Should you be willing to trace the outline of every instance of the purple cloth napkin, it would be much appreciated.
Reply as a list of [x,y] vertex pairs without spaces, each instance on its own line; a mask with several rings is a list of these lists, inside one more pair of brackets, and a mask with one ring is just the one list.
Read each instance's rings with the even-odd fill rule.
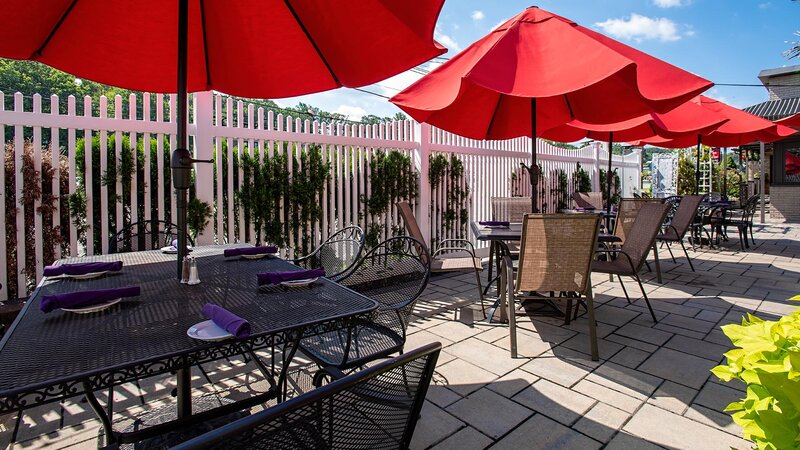
[[486,226],[509,226],[511,222],[507,221],[478,221],[479,225]]
[[120,271],[123,265],[122,261],[116,261],[112,262],[93,262],[85,263],[65,264],[58,266],[49,266],[45,267],[43,272],[44,276],[76,275],[81,275],[98,272],[109,271]]
[[212,303],[206,303],[202,309],[202,314],[211,320],[217,325],[234,335],[237,338],[244,338],[249,336],[251,332],[251,327],[248,321],[217,305]]
[[255,247],[247,247],[228,249],[224,250],[224,256],[228,257],[244,255],[258,255],[268,253],[277,253],[277,246],[257,246]]
[[259,285],[270,284],[278,284],[285,281],[289,281],[307,279],[326,276],[324,268],[315,268],[317,269],[283,272],[274,272],[258,273],[257,276]]
[[130,287],[109,289],[89,290],[43,296],[40,303],[40,310],[47,313],[59,308],[78,308],[97,304],[123,297],[131,297],[140,295],[140,287],[135,286]]

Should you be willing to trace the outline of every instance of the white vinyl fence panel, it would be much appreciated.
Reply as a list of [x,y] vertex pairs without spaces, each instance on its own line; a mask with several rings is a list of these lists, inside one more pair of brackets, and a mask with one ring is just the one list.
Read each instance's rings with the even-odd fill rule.
[[[426,239],[472,238],[465,223],[491,217],[490,197],[530,196],[529,177],[519,163],[529,163],[531,140],[523,137],[504,141],[475,141],[405,119],[378,124],[332,123],[287,116],[212,92],[194,93],[190,106],[189,142],[196,159],[213,159],[213,165],[196,164],[196,198],[211,204],[213,215],[197,239],[198,243],[254,242],[258,233],[238,195],[244,187],[244,160],[272,161],[279,155],[286,158],[290,178],[304,170],[301,154],[319,148],[322,163],[330,166],[329,176],[317,198],[321,209],[321,219],[298,224],[289,215],[302,212],[310,205],[290,205],[288,196],[272,213],[279,219],[287,240],[283,250],[288,257],[302,251],[301,235],[311,236],[305,247],[314,247],[337,230],[355,223],[366,230],[378,225],[381,239],[391,236],[402,224],[395,204],[382,214],[373,216],[363,207],[374,191],[369,174],[375,152],[398,152],[411,160],[418,176],[418,195],[410,199]],[[176,143],[175,96],[162,94],[96,99],[53,96],[46,102],[17,93],[9,100],[0,92],[0,124],[5,136],[6,170],[0,173],[4,213],[0,215],[0,228],[14,234],[0,243],[0,301],[7,300],[10,294],[25,298],[41,276],[43,266],[62,256],[108,253],[114,234],[132,223],[152,220],[177,221],[168,159]],[[601,143],[575,150],[561,148],[539,141],[538,157],[542,170],[540,205],[550,213],[556,210],[559,199],[573,190],[572,177],[578,162],[589,173],[597,189],[599,168],[605,167],[607,154]],[[623,197],[638,191],[640,179],[639,152],[613,159],[620,176]],[[429,158],[439,155],[458,161],[463,169],[461,176],[448,176],[433,190],[428,181]],[[21,199],[36,180],[43,192],[53,197],[51,213],[43,217],[43,194],[27,207]],[[22,169],[28,157],[40,179],[25,180]],[[448,199],[455,191],[468,192],[462,205],[452,205]],[[565,193],[558,182],[559,172],[569,179]],[[122,173],[122,160],[132,161],[132,172]],[[45,162],[51,170],[43,174]],[[444,216],[451,208],[455,215]]]

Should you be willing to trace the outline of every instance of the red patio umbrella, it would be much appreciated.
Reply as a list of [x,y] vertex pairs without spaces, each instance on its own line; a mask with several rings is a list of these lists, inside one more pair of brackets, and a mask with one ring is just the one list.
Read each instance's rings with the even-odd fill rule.
[[447,51],[433,40],[433,31],[444,0],[409,3],[405,0],[362,0],[358,1],[304,0],[265,1],[261,0],[7,0],[0,3],[0,57],[38,61],[86,79],[134,90],[178,93],[177,112],[177,147],[172,154],[173,184],[177,192],[178,224],[178,278],[186,247],[186,202],[193,160],[187,148],[186,124],[187,92],[216,90],[243,97],[286,97],[323,91],[343,86],[355,87],[370,84],[405,70]]
[[[664,114],[651,113],[626,121],[602,125],[595,125],[576,120],[558,127],[545,131],[540,136],[544,138],[564,142],[573,142],[585,138],[606,141],[609,149],[606,188],[606,198],[611,199],[612,161],[612,153],[614,138],[618,141],[626,142],[649,137],[663,137],[678,136],[683,133],[712,131],[730,119],[703,108],[692,102],[687,102]],[[610,213],[610,201],[607,208]]]
[[612,123],[627,120],[652,111],[666,112],[710,87],[712,83],[559,16],[532,6],[499,27],[391,99],[399,107],[416,119],[460,135],[477,139],[504,139],[530,135],[534,141],[531,161],[532,203],[536,211],[536,137],[542,132],[577,119],[589,123]]
[[800,128],[800,113],[790,116],[774,121],[777,124],[789,127],[796,127]]
[[657,137],[644,139],[634,143],[636,145],[643,145],[647,144],[667,148],[684,148],[697,145],[696,178],[695,194],[699,193],[699,186],[700,172],[699,168],[700,148],[702,144],[714,147],[735,147],[756,141],[767,142],[772,142],[791,135],[797,131],[746,112],[714,99],[701,95],[691,101],[708,110],[730,119],[716,129],[706,132],[691,132],[670,138]]

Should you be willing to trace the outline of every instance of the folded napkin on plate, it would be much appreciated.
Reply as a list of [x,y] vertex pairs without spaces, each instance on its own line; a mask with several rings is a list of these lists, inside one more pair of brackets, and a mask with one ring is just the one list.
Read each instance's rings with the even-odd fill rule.
[[251,331],[250,325],[248,321],[217,305],[212,303],[206,303],[202,309],[202,314],[211,320],[217,325],[232,334],[237,338],[244,338],[249,336]]
[[45,267],[43,272],[44,276],[77,275],[81,275],[98,272],[109,271],[120,271],[123,265],[122,261],[116,261],[112,262],[93,262],[83,263],[65,264],[58,266],[49,266]]
[[316,269],[285,272],[274,272],[258,273],[257,276],[259,285],[270,284],[278,284],[287,281],[300,280],[326,276],[324,268],[316,268]]
[[130,286],[132,287],[92,290],[88,290],[43,296],[40,303],[40,310],[47,313],[59,308],[78,308],[98,304],[123,297],[131,297],[140,295],[140,287],[136,286]]
[[277,253],[277,246],[257,246],[255,247],[245,247],[229,249],[224,250],[224,256],[228,257],[244,255],[257,255],[269,253]]
[[509,226],[511,222],[507,221],[478,221],[479,225],[486,226]]

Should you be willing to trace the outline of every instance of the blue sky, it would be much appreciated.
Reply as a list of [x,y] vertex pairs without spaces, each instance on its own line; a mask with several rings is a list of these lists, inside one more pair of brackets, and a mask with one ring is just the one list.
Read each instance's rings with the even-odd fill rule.
[[[800,39],[792,33],[800,29],[800,1],[782,0],[539,0],[537,4],[526,1],[447,0],[438,21],[435,38],[449,49],[447,56],[451,56],[488,33],[497,25],[533,4],[596,30],[717,83],[760,84],[757,75],[761,69],[800,64],[800,59],[788,60],[781,54],[791,45],[786,42]],[[400,110],[383,98],[348,89],[339,90],[295,98],[276,100],[285,107],[303,101],[328,111],[344,113],[352,120],[359,120],[362,114],[391,115]],[[738,107],[745,107],[768,99],[764,87],[736,87],[716,86],[705,94]],[[420,76],[407,72],[364,89],[390,97]],[[433,68],[436,64],[430,63],[422,67]]]

